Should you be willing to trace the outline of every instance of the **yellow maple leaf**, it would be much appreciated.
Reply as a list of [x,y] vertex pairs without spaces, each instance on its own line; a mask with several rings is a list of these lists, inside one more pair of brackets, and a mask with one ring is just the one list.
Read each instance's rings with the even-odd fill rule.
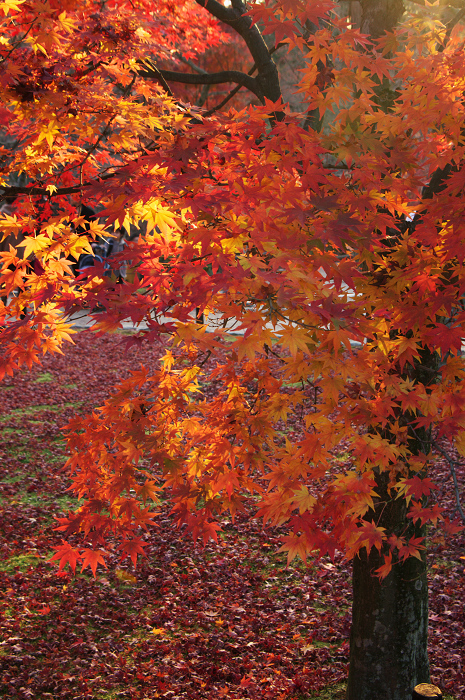
[[5,16],[12,11],[19,11],[21,7],[18,7],[26,1],[24,0],[6,0],[0,3],[0,9],[3,10]]
[[299,508],[300,515],[307,511],[312,511],[315,504],[316,500],[309,492],[307,486],[302,486],[299,491],[294,492],[293,496],[290,500],[293,502],[294,506]]
[[50,240],[45,234],[40,234],[36,236],[29,236],[22,242],[18,244],[18,247],[24,247],[24,258],[28,257],[32,254],[37,254],[37,252],[44,250],[50,245]]
[[116,575],[119,580],[125,583],[131,584],[135,584],[137,582],[137,578],[135,576],[128,572],[122,569],[117,568],[119,569],[114,570]]
[[50,149],[53,147],[54,138],[60,131],[60,127],[58,123],[54,118],[49,123],[43,126],[40,131],[37,139],[37,143],[41,143],[45,139]]

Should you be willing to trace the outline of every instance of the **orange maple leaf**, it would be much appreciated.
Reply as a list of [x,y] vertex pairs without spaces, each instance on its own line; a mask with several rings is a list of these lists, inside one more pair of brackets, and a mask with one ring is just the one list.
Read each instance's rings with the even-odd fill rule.
[[107,568],[104,558],[105,553],[104,550],[94,550],[85,548],[87,549],[82,550],[82,556],[83,560],[81,569],[81,573],[89,565],[95,578],[96,573],[96,569],[98,564],[103,564]]
[[389,552],[388,555],[384,555],[384,564],[375,570],[375,574],[382,580],[386,578],[390,572],[392,568],[392,552]]

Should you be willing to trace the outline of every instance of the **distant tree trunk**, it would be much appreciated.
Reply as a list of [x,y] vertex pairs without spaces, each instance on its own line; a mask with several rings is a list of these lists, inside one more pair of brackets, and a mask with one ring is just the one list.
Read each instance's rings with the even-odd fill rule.
[[368,35],[374,39],[381,37],[386,32],[392,32],[398,23],[404,12],[404,7],[403,0],[361,0],[361,11],[360,28],[363,33]]

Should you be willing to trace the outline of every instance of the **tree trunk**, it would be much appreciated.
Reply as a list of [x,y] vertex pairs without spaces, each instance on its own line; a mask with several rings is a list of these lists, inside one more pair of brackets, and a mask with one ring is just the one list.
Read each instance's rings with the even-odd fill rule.
[[[373,548],[368,557],[364,548],[359,556],[355,557],[353,565],[353,615],[350,642],[350,668],[346,700],[410,700],[413,688],[420,682],[429,682],[429,665],[427,652],[428,596],[425,555],[421,560],[411,557],[403,563],[396,563],[385,580],[381,581],[373,575],[374,570],[384,563],[383,553]],[[379,523],[385,527],[393,527],[398,532],[404,524],[412,530],[411,522],[407,525],[405,515],[405,503],[402,498],[386,503]]]
[[386,32],[392,32],[398,23],[404,11],[404,7],[403,0],[361,0],[361,10],[360,28],[362,33],[367,34],[374,39],[380,38]]
[[[394,558],[392,570],[382,582],[373,573],[384,564],[384,555],[390,551],[388,545],[380,551],[373,547],[368,556],[364,548],[353,560],[353,597],[349,676],[346,700],[411,700],[414,686],[430,681],[427,645],[428,639],[428,593],[426,569],[426,549],[420,559],[411,556],[403,562]],[[374,502],[374,508],[364,517],[407,541],[411,538],[426,537],[426,527],[407,518],[407,504],[405,498],[396,498],[397,492],[389,488],[390,475],[385,470],[376,476],[376,491],[378,495]],[[424,347],[413,365],[407,363],[401,375],[405,378],[422,384],[426,389],[436,381],[440,360],[438,354]],[[431,442],[431,428],[413,428],[411,414],[397,416],[399,424],[408,426],[408,445],[412,454],[429,454]],[[395,436],[387,429],[380,434],[396,443]]]

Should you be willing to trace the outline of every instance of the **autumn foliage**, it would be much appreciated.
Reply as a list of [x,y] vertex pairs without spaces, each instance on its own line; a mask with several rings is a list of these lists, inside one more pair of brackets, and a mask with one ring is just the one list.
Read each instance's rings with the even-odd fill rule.
[[[415,17],[374,44],[337,14],[333,2],[304,3],[297,0],[252,5],[251,16],[279,42],[306,52],[300,88],[310,112],[333,115],[322,131],[304,127],[299,115],[257,93],[253,104],[204,115],[172,92],[157,64],[180,55],[194,60],[206,45],[227,45],[233,39],[197,4],[190,0],[176,3],[127,2],[98,3],[2,3],[1,85],[4,138],[1,184],[5,197],[17,196],[14,213],[1,216],[2,233],[27,232],[21,256],[14,247],[3,253],[1,283],[11,299],[2,307],[2,372],[12,374],[25,362],[30,367],[45,352],[65,352],[73,331],[69,318],[75,309],[101,306],[93,330],[98,333],[114,332],[126,317],[141,327],[127,344],[165,342],[166,351],[159,365],[134,367],[130,377],[116,386],[101,408],[68,424],[69,470],[81,507],[58,522],[65,539],[53,559],[95,571],[112,546],[135,562],[144,551],[144,530],[155,520],[159,498],[170,498],[176,523],[204,541],[216,538],[222,512],[240,513],[244,498],[253,495],[263,521],[290,526],[281,546],[291,560],[343,552],[348,558],[373,547],[385,554],[379,577],[408,557],[421,557],[425,539],[416,527],[390,532],[369,516],[378,497],[377,480],[383,473],[391,499],[405,499],[408,524],[442,524],[449,535],[461,527],[443,516],[434,475],[434,437],[446,436],[465,457],[465,366],[461,355],[465,282],[463,98],[465,63],[461,34]],[[96,265],[94,273],[74,279],[73,260],[114,224],[139,227],[143,234],[122,253],[132,272],[121,285]],[[85,236],[76,229],[83,221],[76,207],[81,202],[104,205]],[[304,419],[305,434],[292,434],[292,415]],[[333,453],[342,444],[348,457],[342,471]],[[441,185],[426,198],[425,188],[442,173]],[[386,96],[387,78],[397,87]]]

